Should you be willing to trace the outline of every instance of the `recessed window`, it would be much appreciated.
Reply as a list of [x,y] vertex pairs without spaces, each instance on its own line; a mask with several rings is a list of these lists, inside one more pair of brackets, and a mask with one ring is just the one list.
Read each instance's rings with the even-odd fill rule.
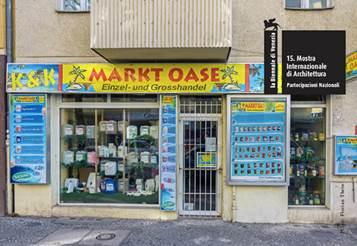
[[58,11],[71,12],[85,12],[90,11],[91,4],[91,0],[57,0],[57,9]]
[[330,8],[334,7],[334,0],[285,0],[286,5],[284,6],[288,9],[321,9]]
[[290,165],[289,174],[290,178],[289,193],[289,205],[325,205],[325,194],[326,188],[325,186],[326,180],[326,109],[321,106],[307,106],[305,107],[300,105],[297,107],[292,106],[291,113],[291,125],[290,148]]

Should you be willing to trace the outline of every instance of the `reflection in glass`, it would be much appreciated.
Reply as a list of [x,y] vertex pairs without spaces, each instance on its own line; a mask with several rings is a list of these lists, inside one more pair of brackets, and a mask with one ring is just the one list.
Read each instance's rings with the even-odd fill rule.
[[66,203],[124,203],[157,204],[159,187],[158,143],[159,133],[159,109],[61,109],[61,202]]
[[291,113],[291,145],[290,150],[291,152],[289,198],[289,205],[325,205],[325,178],[326,156],[326,131],[325,118],[326,116],[325,109],[320,107],[314,108],[292,108]]

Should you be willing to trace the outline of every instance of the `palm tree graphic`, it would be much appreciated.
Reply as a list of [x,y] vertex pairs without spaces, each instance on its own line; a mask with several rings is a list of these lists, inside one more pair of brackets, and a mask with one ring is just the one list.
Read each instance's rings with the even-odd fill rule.
[[83,85],[87,91],[89,87],[89,84],[87,83],[83,83],[81,84],[76,81],[80,78],[84,80],[86,75],[82,74],[88,70],[83,69],[82,70],[80,66],[73,66],[73,70],[68,73],[71,75],[75,75],[75,77],[70,81],[69,82],[67,89],[72,90],[78,90],[82,88],[83,88]]
[[69,83],[72,84],[77,83],[78,78],[86,79],[85,78],[85,77],[83,73],[87,71],[88,70],[83,69],[82,70],[80,66],[73,66],[73,70],[68,74],[72,75],[75,75],[74,79]]
[[230,83],[238,84],[237,81],[234,80],[232,76],[234,75],[238,75],[238,72],[234,70],[234,66],[229,67],[228,65],[226,69],[222,69],[221,72],[223,73],[222,78],[224,80],[228,77],[230,79]]

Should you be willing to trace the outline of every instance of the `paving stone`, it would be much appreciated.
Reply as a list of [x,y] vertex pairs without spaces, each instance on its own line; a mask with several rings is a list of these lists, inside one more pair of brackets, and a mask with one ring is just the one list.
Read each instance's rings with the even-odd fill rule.
[[99,245],[103,246],[110,245],[119,245],[127,238],[131,231],[127,230],[95,230],[93,231],[92,231],[88,234],[80,241],[78,245],[89,246]]
[[44,246],[49,246],[66,245],[75,244],[79,242],[89,233],[90,233],[90,230],[82,230],[64,229],[60,229],[49,235],[38,243],[35,245]]

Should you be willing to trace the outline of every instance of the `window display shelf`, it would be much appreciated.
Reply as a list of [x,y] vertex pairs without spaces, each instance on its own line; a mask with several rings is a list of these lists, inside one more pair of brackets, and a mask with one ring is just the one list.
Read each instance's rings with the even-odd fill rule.
[[[89,203],[141,203],[158,204],[158,199],[154,202],[148,201],[147,197],[158,198],[159,176],[158,160],[159,156],[159,116],[158,109],[63,109],[61,119],[62,130],[61,145],[62,154],[61,165],[62,198],[62,202]],[[76,158],[81,158],[82,167],[91,167],[91,171],[79,170],[76,162]],[[114,197],[113,201],[109,201],[109,196]],[[136,198],[131,200],[131,196]]]
[[321,143],[323,144],[327,141],[325,140],[301,140],[297,141],[295,140],[291,140],[292,143],[305,143],[303,144],[310,143]]
[[290,161],[290,175],[289,198],[289,205],[296,206],[319,206],[324,205],[325,201],[326,159],[326,140],[325,109],[317,107],[308,107],[304,108],[293,108],[291,112],[291,134],[290,138],[291,144],[290,152],[291,156]]
[[158,198],[158,192],[154,193],[151,195],[131,196],[121,193],[106,194],[102,193],[90,194],[86,192],[81,192],[67,193],[63,191],[60,198],[62,203],[111,203],[134,204],[157,204]]
[[115,160],[121,161],[125,158],[121,157],[110,157],[98,156],[99,159],[102,159]]
[[289,177],[292,179],[323,179],[326,177],[324,176],[298,176],[294,175]]
[[158,168],[158,163],[147,163],[137,162],[139,163],[134,163],[129,166],[127,166],[128,168],[133,167],[145,167],[154,168]]

